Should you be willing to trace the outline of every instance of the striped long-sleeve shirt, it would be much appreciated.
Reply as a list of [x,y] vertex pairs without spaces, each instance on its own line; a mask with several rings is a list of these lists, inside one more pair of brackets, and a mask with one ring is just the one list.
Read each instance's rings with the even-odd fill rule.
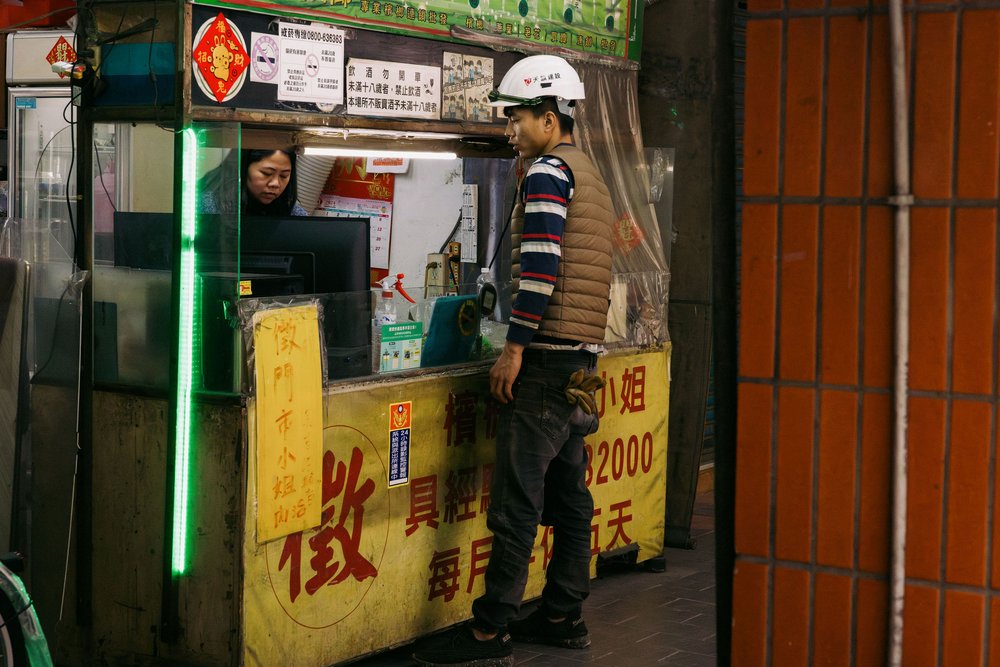
[[524,179],[521,196],[524,204],[524,220],[520,251],[520,279],[518,292],[513,304],[507,338],[511,342],[527,345],[538,328],[557,279],[568,204],[573,195],[572,173],[564,162],[552,156],[542,156],[531,165]]

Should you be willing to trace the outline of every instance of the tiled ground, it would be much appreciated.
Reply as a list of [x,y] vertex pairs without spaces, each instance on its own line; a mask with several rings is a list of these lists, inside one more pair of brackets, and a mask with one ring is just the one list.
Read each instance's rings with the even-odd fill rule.
[[[534,667],[587,664],[596,664],[602,667],[648,667],[654,665],[668,665],[672,667],[709,667],[715,665],[715,617],[714,530],[712,493],[699,495],[690,531],[697,544],[694,550],[668,549],[665,573],[653,573],[634,566],[605,568],[592,585],[592,593],[585,606],[585,617],[593,643],[586,651],[518,644],[515,653],[516,664]],[[413,646],[406,646],[353,663],[357,667],[408,667],[414,664],[410,659]]]

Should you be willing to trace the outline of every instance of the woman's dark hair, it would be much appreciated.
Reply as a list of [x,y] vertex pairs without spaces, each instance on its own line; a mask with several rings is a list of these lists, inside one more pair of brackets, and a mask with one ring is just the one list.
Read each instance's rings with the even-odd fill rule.
[[[240,175],[242,183],[241,194],[241,204],[243,215],[288,216],[296,203],[297,197],[296,158],[295,153],[281,149],[254,149],[242,151]],[[250,196],[246,186],[248,182],[248,171],[251,164],[262,160],[277,152],[283,153],[289,159],[291,166],[291,175],[287,186],[280,196],[268,204],[264,204]]]

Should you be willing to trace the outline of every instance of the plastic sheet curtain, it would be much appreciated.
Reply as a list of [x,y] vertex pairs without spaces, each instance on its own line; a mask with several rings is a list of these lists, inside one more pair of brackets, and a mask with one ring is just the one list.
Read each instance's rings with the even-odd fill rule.
[[643,146],[637,95],[637,72],[611,68],[603,65],[573,62],[585,85],[587,99],[578,107],[574,135],[580,147],[590,155],[600,170],[611,192],[616,214],[616,246],[610,322],[618,342],[624,345],[656,345],[669,339],[667,328],[667,307],[670,275],[654,205],[660,195],[664,180],[664,170],[670,168],[660,151],[647,151]]

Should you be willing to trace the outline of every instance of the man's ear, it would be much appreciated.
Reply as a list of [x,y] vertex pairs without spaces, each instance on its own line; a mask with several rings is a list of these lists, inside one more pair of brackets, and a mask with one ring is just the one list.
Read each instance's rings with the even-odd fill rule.
[[545,114],[545,126],[547,130],[552,129],[557,129],[559,126],[559,122],[555,114],[551,111],[547,111]]

